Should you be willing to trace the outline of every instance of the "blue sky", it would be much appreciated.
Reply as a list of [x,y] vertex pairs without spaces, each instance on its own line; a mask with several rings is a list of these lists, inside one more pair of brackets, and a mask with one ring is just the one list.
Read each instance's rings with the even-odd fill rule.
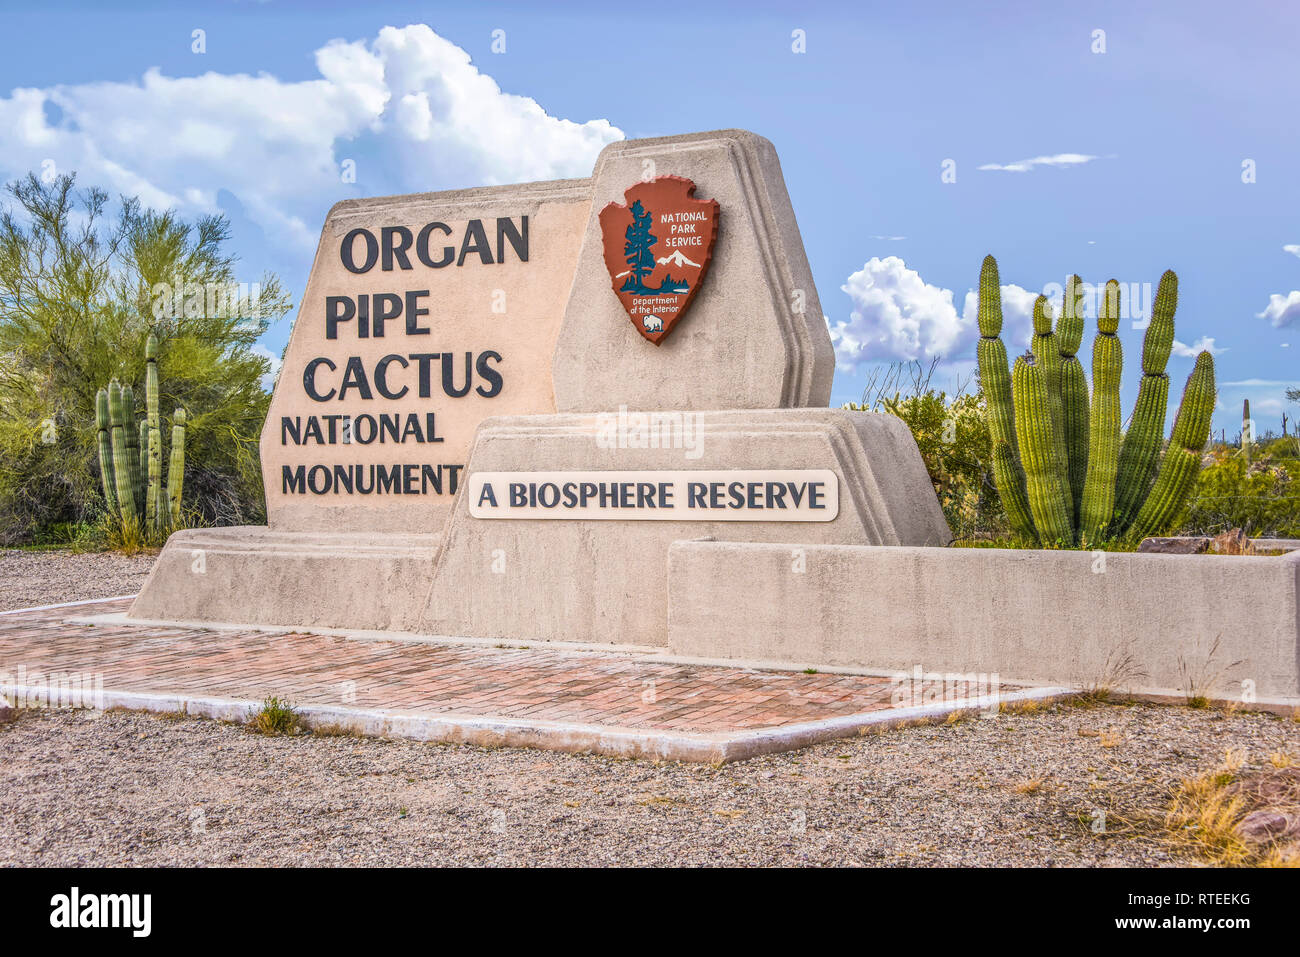
[[[1177,353],[1168,366],[1177,394],[1197,348],[1213,342],[1222,390],[1215,429],[1239,430],[1241,399],[1250,398],[1259,431],[1280,429],[1286,386],[1300,386],[1300,131],[1294,63],[1300,8],[1276,3],[1126,3],[692,4],[676,22],[665,7],[608,3],[552,4],[269,3],[32,3],[3,14],[6,37],[20,37],[0,60],[0,175],[9,180],[48,159],[92,182],[194,215],[219,210],[230,216],[243,279],[275,270],[300,294],[325,212],[337,199],[589,173],[595,153],[609,139],[741,126],[771,138],[780,154],[822,303],[841,353],[832,404],[858,398],[871,362],[942,354],[941,385],[969,368],[974,342],[968,298],[985,252],[999,258],[1013,349],[1034,294],[1076,270],[1089,282],[1155,283],[1167,267],[1181,276]],[[1135,394],[1141,332],[1124,323],[1126,412]],[[635,63],[645,46],[661,47],[681,76],[647,77]],[[287,320],[268,332],[264,344],[277,356],[289,334]],[[357,182],[341,183],[336,165],[355,159]],[[494,30],[504,30],[505,53],[492,52]],[[206,53],[192,52],[195,29],[203,29]],[[804,31],[807,52],[792,51],[795,30]],[[955,182],[940,177],[951,159]]]

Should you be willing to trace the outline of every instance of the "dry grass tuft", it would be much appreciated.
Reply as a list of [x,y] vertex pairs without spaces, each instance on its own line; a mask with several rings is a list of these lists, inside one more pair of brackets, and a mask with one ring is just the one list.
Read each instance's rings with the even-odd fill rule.
[[1014,791],[1019,794],[1032,794],[1042,792],[1045,782],[1044,776],[1036,776],[1020,782],[1013,787]]
[[1183,780],[1174,793],[1163,824],[1172,842],[1219,866],[1300,866],[1300,770],[1289,756],[1276,753],[1270,757],[1268,765],[1257,770],[1245,770],[1244,754],[1228,751],[1222,768]]
[[363,734],[354,727],[337,723],[330,723],[326,724],[313,725],[309,728],[312,734],[322,737],[339,737],[364,738]]
[[253,732],[267,735],[296,734],[302,729],[301,717],[294,706],[283,700],[273,696],[265,699],[260,710],[249,715],[248,728]]

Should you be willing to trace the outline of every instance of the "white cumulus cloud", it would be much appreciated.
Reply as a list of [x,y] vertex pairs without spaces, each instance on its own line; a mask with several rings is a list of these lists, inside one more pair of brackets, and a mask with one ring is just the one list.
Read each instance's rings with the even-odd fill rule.
[[1287,244],[1282,247],[1284,251],[1300,258],[1300,244]]
[[[552,116],[533,99],[502,91],[496,81],[473,65],[468,53],[423,24],[382,28],[373,40],[331,41],[314,53],[319,78],[289,82],[270,75],[206,73],[195,77],[168,77],[153,67],[137,82],[110,81],[16,89],[0,100],[0,169],[8,179],[31,170],[77,171],[81,182],[139,198],[154,207],[175,207],[185,214],[216,212],[219,189],[237,196],[249,217],[278,238],[306,246],[315,244],[322,205],[350,195],[374,195],[393,183],[411,189],[432,189],[589,175],[598,149],[624,135],[604,119],[576,122]],[[366,146],[370,159],[357,161],[357,187],[341,184],[341,163]]]
[[1258,318],[1268,319],[1274,328],[1286,327],[1300,318],[1300,290],[1292,290],[1285,296],[1278,294],[1272,294],[1267,305],[1264,310],[1256,314]]
[[282,360],[280,355],[272,351],[260,343],[253,345],[250,351],[254,354],[267,359],[270,367],[261,380],[262,387],[268,392],[272,392],[282,364]]
[[1019,160],[1004,164],[990,163],[978,166],[978,170],[996,171],[1027,172],[1038,166],[1066,168],[1084,164],[1099,158],[1098,156],[1078,153],[1059,153],[1050,155],[1045,155]]
[[[960,313],[956,308],[953,291],[927,283],[899,257],[872,257],[840,287],[852,299],[853,309],[848,319],[828,323],[839,367],[851,372],[864,363],[922,359],[937,356],[952,360],[970,356],[979,334],[977,325],[978,295],[973,289],[966,292]],[[1037,294],[1015,285],[1003,285],[1002,290],[1004,321],[1003,336],[1011,350],[1028,344],[1032,318],[1032,308]]]
[[1185,344],[1175,339],[1171,352],[1176,356],[1187,358],[1193,358],[1203,351],[1208,351],[1212,356],[1216,356],[1226,351],[1226,347],[1216,347],[1215,338],[1202,336],[1190,344]]

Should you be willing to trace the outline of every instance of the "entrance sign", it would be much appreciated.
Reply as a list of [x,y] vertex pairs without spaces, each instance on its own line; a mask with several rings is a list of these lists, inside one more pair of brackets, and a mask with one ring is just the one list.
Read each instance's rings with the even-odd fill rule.
[[805,470],[575,471],[549,472],[477,472],[471,478],[468,491],[470,516],[480,519],[525,519],[789,522],[829,522],[838,516],[838,480],[834,471],[811,469]]
[[[269,527],[194,529],[173,534],[129,613],[133,619],[383,630],[421,635],[666,647],[673,617],[729,613],[724,592],[695,607],[674,600],[669,555],[674,542],[710,537],[721,545],[766,542],[788,547],[796,564],[805,545],[944,545],[952,538],[915,442],[901,419],[828,407],[835,355],[776,153],[769,141],[740,129],[611,143],[597,157],[591,178],[348,200],[329,210],[259,441]],[[780,586],[799,592],[822,579],[791,574]]]
[[717,235],[719,211],[719,201],[692,199],[696,186],[691,180],[676,176],[664,176],[629,187],[625,193],[626,205],[608,203],[600,213],[605,262],[616,294],[640,335],[656,345],[671,332],[694,298],[707,273]]
[[549,365],[590,204],[589,185],[582,180],[344,202],[330,210],[260,441],[268,512],[272,528],[330,531],[437,531],[464,481],[468,450],[478,423],[489,415],[546,413],[555,410]]

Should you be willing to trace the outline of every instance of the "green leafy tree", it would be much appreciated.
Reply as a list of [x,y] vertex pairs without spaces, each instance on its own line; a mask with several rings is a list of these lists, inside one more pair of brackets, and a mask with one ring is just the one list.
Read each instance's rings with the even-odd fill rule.
[[261,385],[269,361],[251,350],[269,323],[283,316],[292,303],[277,277],[269,274],[237,291],[235,258],[225,250],[230,228],[222,216],[203,216],[190,224],[171,211],[146,210],[136,199],[124,199],[113,208],[105,190],[77,190],[71,174],[47,183],[32,175],[7,186],[9,202],[0,217],[0,541],[23,541],[58,523],[88,521],[103,510],[95,420],[96,391],[114,378],[133,386],[142,403],[131,411],[133,423],[143,412],[146,338],[158,336],[163,408],[185,408],[189,415],[184,505],[215,525],[261,521],[264,511],[257,442],[270,398]]

